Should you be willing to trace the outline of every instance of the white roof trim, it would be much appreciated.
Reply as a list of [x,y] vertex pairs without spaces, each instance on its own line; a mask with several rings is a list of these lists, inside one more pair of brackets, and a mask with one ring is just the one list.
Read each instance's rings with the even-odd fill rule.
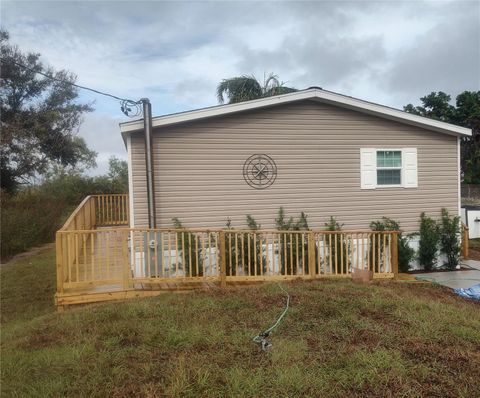
[[[153,127],[158,127],[236,113],[256,109],[297,101],[309,99],[342,107],[413,125],[442,133],[458,136],[470,136],[472,133],[470,129],[412,114],[392,108],[327,91],[319,89],[310,89],[256,100],[226,105],[222,105],[158,117],[154,117],[152,121]],[[131,132],[143,130],[143,119],[120,123],[120,128],[123,136]]]

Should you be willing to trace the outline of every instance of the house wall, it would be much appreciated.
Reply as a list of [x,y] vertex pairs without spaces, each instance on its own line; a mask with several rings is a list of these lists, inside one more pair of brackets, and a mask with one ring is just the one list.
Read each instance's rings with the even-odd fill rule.
[[[323,228],[330,216],[335,216],[348,229],[368,229],[370,222],[383,216],[390,217],[400,222],[402,229],[409,232],[417,231],[420,211],[437,217],[444,206],[454,215],[458,214],[458,185],[457,138],[342,108],[311,101],[303,101],[266,109],[154,129],[154,151],[157,227],[172,227],[172,217],[178,217],[185,227],[224,227],[227,219],[231,218],[233,227],[245,227],[245,216],[250,213],[264,229],[273,227],[279,206],[283,206],[288,216],[297,216],[302,211],[307,212],[310,228]],[[418,188],[378,188],[374,190],[361,190],[360,185],[360,150],[362,148],[393,148],[416,147],[418,152]],[[144,143],[142,133],[133,133],[131,140],[133,200],[136,227],[148,226],[147,217]],[[255,190],[244,182],[242,171],[244,163],[249,156],[265,153],[276,161],[278,173],[275,183],[265,190]]]

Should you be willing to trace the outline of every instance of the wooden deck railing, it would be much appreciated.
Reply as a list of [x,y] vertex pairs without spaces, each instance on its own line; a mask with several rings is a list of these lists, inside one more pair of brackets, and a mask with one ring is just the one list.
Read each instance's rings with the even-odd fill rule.
[[374,232],[370,231],[320,231],[234,230],[199,230],[103,228],[95,230],[60,230],[57,234],[57,284],[59,294],[65,289],[114,284],[121,285],[124,289],[139,288],[151,283],[219,281],[222,286],[231,281],[260,281],[302,278],[309,279],[331,276],[350,276],[353,268],[372,270],[374,277],[391,277],[398,272],[397,231]]
[[104,226],[129,225],[129,205],[128,194],[111,194],[107,195],[93,195],[97,212],[97,225]]
[[85,198],[70,216],[59,231],[80,230],[92,230],[98,227],[106,226],[129,225],[129,203],[128,194],[112,194],[108,195],[90,195]]
[[[63,286],[68,285],[71,281],[80,279],[80,275],[76,275],[72,276],[73,265],[76,264],[76,272],[79,273],[79,264],[82,260],[86,264],[87,250],[89,248],[90,260],[93,266],[95,259],[99,256],[98,252],[91,252],[95,246],[94,242],[97,237],[96,232],[96,228],[112,225],[129,225],[129,202],[127,194],[114,194],[112,195],[90,195],[85,198],[70,216],[56,235],[57,280],[57,285],[62,292]],[[91,235],[83,234],[79,235],[77,231],[91,231]]]

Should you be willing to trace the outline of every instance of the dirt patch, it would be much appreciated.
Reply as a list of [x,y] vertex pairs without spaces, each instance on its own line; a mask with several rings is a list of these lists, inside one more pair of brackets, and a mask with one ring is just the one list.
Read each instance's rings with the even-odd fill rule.
[[470,249],[469,252],[469,259],[476,260],[480,261],[480,251]]
[[406,283],[400,284],[396,282],[389,282],[390,287],[397,295],[405,297],[405,296],[418,297],[424,299],[431,299],[435,301],[439,301],[448,299],[452,299],[464,302],[466,301],[462,299],[459,296],[455,295],[451,289],[440,285],[426,284],[422,284]]
[[47,325],[34,329],[33,333],[27,335],[19,340],[17,346],[19,349],[27,351],[31,350],[35,350],[43,348],[57,346],[62,344],[67,341],[67,336],[61,333],[53,326]]

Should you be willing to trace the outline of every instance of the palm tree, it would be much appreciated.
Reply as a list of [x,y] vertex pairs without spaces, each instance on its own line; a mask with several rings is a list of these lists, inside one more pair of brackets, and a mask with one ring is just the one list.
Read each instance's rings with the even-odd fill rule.
[[217,88],[217,98],[220,103],[224,103],[226,98],[229,103],[235,103],[257,99],[277,95],[298,91],[294,88],[284,86],[285,82],[280,82],[277,75],[271,74],[266,78],[264,77],[263,85],[253,76],[244,75],[222,80]]

